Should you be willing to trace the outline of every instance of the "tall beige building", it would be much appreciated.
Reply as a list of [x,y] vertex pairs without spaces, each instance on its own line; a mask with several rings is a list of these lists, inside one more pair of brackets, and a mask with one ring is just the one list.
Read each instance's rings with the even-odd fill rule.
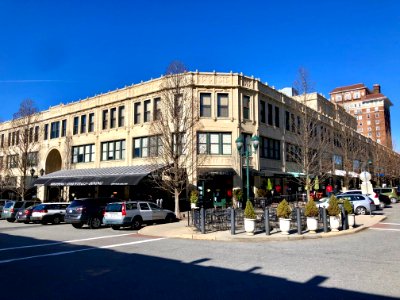
[[379,84],[374,84],[372,91],[363,84],[361,83],[348,86],[345,86],[336,88],[330,92],[331,100],[333,102],[343,106],[347,112],[354,116],[357,120],[357,131],[363,135],[368,137],[377,142],[392,149],[391,123],[390,110],[392,104],[388,97],[381,93],[381,88]]
[[[209,197],[216,195],[230,199],[234,187],[245,188],[247,166],[250,170],[250,187],[252,196],[255,187],[261,186],[268,177],[274,185],[281,186],[283,195],[299,187],[292,186],[294,176],[301,176],[302,169],[291,160],[291,153],[299,150],[296,144],[300,133],[298,127],[301,122],[301,114],[305,109],[312,110],[321,126],[325,137],[332,141],[332,147],[328,149],[316,149],[327,153],[333,169],[344,170],[344,165],[341,161],[339,135],[335,134],[348,115],[343,108],[316,93],[307,95],[306,107],[295,97],[291,97],[267,85],[259,79],[235,73],[212,73],[190,72],[185,75],[191,78],[190,92],[198,104],[198,125],[194,131],[195,141],[187,155],[205,158],[189,179],[191,183],[198,186],[203,185]],[[32,129],[38,142],[37,148],[32,150],[32,155],[36,158],[29,167],[37,179],[36,183],[38,197],[47,201],[60,197],[67,201],[74,197],[99,196],[109,196],[112,192],[123,198],[143,197],[154,191],[149,185],[141,186],[148,179],[148,175],[161,166],[149,158],[157,156],[157,147],[162,147],[157,136],[150,131],[150,125],[163,110],[162,77],[75,102],[54,106],[40,113]],[[16,186],[23,176],[15,167],[13,160],[18,153],[10,154],[16,142],[12,135],[17,131],[9,121],[0,124],[0,160],[2,181],[13,176]],[[250,155],[249,166],[237,149],[234,141],[243,136],[246,146],[255,134],[260,140],[258,151]],[[372,147],[381,148],[400,161],[397,155],[357,133],[355,121],[346,124],[360,142],[366,144],[365,149]],[[364,155],[358,158],[357,167],[352,167],[351,171],[359,172],[361,164],[368,158]],[[391,103],[387,98],[382,98],[383,108],[377,105],[379,113]],[[7,187],[3,186],[3,199],[8,197]],[[360,89],[359,94],[360,101],[367,96]],[[336,91],[331,97],[337,97]]]

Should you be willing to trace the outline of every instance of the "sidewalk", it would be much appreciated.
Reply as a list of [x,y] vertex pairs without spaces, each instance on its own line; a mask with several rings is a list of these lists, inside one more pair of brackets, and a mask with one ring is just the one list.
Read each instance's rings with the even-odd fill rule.
[[184,219],[179,222],[147,226],[138,231],[141,235],[162,237],[204,240],[233,241],[258,242],[269,241],[281,241],[290,240],[311,239],[332,237],[345,235],[349,234],[353,234],[372,226],[387,218],[383,215],[360,215],[356,217],[357,228],[345,230],[337,232],[329,232],[325,233],[322,231],[312,234],[306,231],[301,235],[292,232],[290,235],[283,235],[278,231],[273,231],[268,237],[263,231],[252,236],[246,235],[245,231],[237,231],[236,235],[231,235],[230,231],[221,231],[202,234],[193,227],[187,227],[187,219]]

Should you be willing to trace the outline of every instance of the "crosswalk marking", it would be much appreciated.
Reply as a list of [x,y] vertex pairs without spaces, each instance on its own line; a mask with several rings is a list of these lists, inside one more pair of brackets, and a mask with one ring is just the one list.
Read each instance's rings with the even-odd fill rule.
[[94,248],[93,247],[74,250],[68,251],[63,251],[45,254],[32,256],[22,257],[4,260],[0,260],[0,264],[10,263],[10,262],[26,260],[38,258],[42,258],[47,257],[56,256],[75,253],[80,252],[93,250],[104,249],[114,248],[123,246],[127,246],[131,245],[144,243],[153,242],[165,239],[166,238],[159,238],[155,239],[143,240],[138,241],[125,243],[108,245],[98,247]]

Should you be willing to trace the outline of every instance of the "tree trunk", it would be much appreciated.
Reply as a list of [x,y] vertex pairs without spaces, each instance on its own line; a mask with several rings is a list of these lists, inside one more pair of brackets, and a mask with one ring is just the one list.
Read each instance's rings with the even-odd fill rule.
[[181,217],[180,213],[179,200],[179,192],[176,188],[175,191],[175,214],[178,219],[182,218]]

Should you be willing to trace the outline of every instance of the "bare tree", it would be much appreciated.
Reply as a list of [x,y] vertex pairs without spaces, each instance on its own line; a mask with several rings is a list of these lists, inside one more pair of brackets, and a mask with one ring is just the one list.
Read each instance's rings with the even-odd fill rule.
[[27,99],[21,102],[19,109],[13,116],[8,134],[8,142],[4,152],[6,156],[5,172],[9,179],[7,183],[18,196],[24,199],[28,190],[31,186],[32,182],[31,170],[38,171],[34,169],[38,164],[39,158],[39,136],[40,128],[38,124],[39,115],[38,110],[33,100]]
[[[162,167],[160,173],[155,174],[155,182],[158,187],[173,195],[175,204],[175,214],[180,217],[179,196],[187,187],[189,180],[196,172],[199,162],[196,153],[196,135],[195,131],[199,124],[198,111],[199,107],[197,99],[193,94],[193,86],[192,75],[188,73],[182,63],[177,62],[173,62],[168,68],[165,76],[163,77],[161,85],[161,101],[155,111],[150,127],[150,131],[152,135],[150,139],[150,150],[149,156],[152,161]],[[154,147],[157,143],[159,147]]]
[[331,168],[331,133],[327,125],[322,122],[318,117],[318,112],[310,107],[309,102],[312,98],[310,94],[312,90],[311,84],[308,73],[305,69],[300,67],[297,80],[293,83],[299,94],[296,98],[300,105],[298,105],[298,118],[296,124],[296,132],[293,136],[294,145],[288,151],[290,161],[294,163],[296,169],[291,171],[301,172],[303,175],[296,178],[300,185],[305,187],[308,200],[310,197],[310,190],[314,187],[317,176],[319,180],[324,180],[328,175]]

